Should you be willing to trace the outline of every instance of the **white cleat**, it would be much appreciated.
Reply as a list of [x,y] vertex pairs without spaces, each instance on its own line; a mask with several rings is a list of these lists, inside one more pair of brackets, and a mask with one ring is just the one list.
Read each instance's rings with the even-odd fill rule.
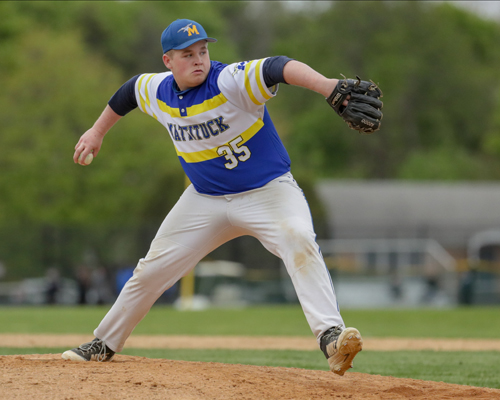
[[341,327],[335,327],[325,332],[321,339],[321,348],[327,357],[331,372],[343,376],[347,370],[353,367],[353,360],[357,353],[362,350],[363,342],[362,338],[358,330],[354,328],[345,328],[343,331]]

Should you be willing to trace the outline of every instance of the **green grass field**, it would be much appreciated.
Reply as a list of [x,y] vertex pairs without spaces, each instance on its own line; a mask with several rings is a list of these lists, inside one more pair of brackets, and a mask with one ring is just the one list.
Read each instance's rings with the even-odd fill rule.
[[[299,306],[256,307],[241,309],[213,309],[195,312],[180,312],[168,307],[158,306],[153,308],[135,330],[133,334],[195,335],[308,336],[312,335]],[[500,339],[500,307],[483,307],[479,308],[388,310],[346,310],[341,313],[347,325],[357,327],[365,337],[459,338]],[[500,351],[471,352],[396,351],[392,352],[365,351],[356,356],[355,371],[379,375],[438,381],[483,387],[500,388]],[[109,307],[0,307],[0,333],[81,333],[90,335]],[[123,354],[191,361],[205,361],[327,370],[327,363],[320,351],[201,350],[165,349],[150,350],[126,348]],[[0,348],[0,354],[61,353],[65,348]]]

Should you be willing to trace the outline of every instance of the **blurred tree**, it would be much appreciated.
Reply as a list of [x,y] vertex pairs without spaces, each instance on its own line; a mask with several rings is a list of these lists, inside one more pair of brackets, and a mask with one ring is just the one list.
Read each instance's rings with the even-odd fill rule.
[[[28,31],[16,38],[16,45],[24,51],[17,53],[17,68],[0,76],[0,83],[3,89],[0,99],[0,119],[2,126],[0,145],[5,150],[0,157],[0,198],[0,226],[7,237],[18,226],[29,226],[31,230],[39,230],[38,239],[19,236],[25,250],[31,248],[32,260],[26,268],[37,266],[32,257],[40,256],[48,263],[79,261],[87,244],[80,243],[78,254],[69,252],[64,258],[59,249],[68,238],[62,231],[71,227],[99,230],[109,234],[109,227],[127,229],[149,223],[153,217],[163,216],[176,201],[183,189],[183,175],[168,136],[157,122],[137,111],[118,123],[116,128],[105,139],[102,150],[91,166],[83,167],[73,164],[72,155],[79,136],[91,126],[121,82],[120,74],[98,57],[87,52],[77,32],[68,32],[63,36],[40,29],[35,32]],[[89,240],[88,245],[93,248],[106,247],[102,240]],[[11,250],[10,256],[27,262],[25,255]],[[52,256],[41,256],[47,252],[47,243],[53,243]],[[129,243],[136,238],[125,232],[121,238]],[[13,244],[13,237],[2,242]],[[135,260],[138,256],[132,251]]]
[[[119,122],[107,136],[99,156],[90,167],[75,166],[71,158],[79,136],[91,126],[117,88],[132,75],[166,70],[161,60],[160,33],[175,18],[198,19],[219,42],[210,45],[211,58],[226,63],[283,54],[311,65],[326,76],[340,78],[340,74],[374,79],[384,89],[384,117],[381,131],[366,137],[351,132],[317,94],[282,84],[277,97],[267,105],[291,156],[293,172],[305,190],[319,235],[324,231],[322,209],[314,194],[314,177],[457,180],[499,179],[500,155],[500,24],[482,19],[445,2],[332,2],[321,8],[305,1],[306,9],[281,2],[184,2],[180,1],[158,2],[49,2],[25,1],[21,2],[0,2],[0,125],[0,147],[0,259],[15,266],[16,273],[41,270],[57,262],[66,268],[85,259],[96,259],[108,265],[133,261],[144,254],[159,223],[182,192],[184,177],[168,135],[158,122],[136,110]],[[356,16],[357,24],[352,24],[347,16]]]
[[413,180],[423,180],[456,181],[460,180],[473,181],[484,180],[485,176],[491,179],[500,179],[500,169],[491,169],[491,162],[499,167],[498,161],[486,156],[476,153],[470,152],[461,147],[451,145],[446,147],[417,151],[413,152],[405,161],[403,165],[399,170],[397,177],[398,179]]
[[[84,168],[73,164],[72,155],[79,136],[89,128],[105,106],[107,101],[121,83],[119,75],[102,60],[84,51],[77,34],[66,33],[65,37],[39,31],[26,35],[19,43],[25,51],[21,54],[24,59],[14,73],[0,78],[4,90],[0,100],[0,118],[3,122],[1,146],[10,150],[2,155],[3,174],[0,179],[0,184],[6,188],[4,198],[11,206],[10,218],[15,218],[62,224],[86,224],[92,219],[107,222],[119,220],[124,224],[138,222],[137,214],[124,212],[130,208],[138,208],[156,188],[156,181],[177,164],[175,153],[167,145],[168,135],[154,135],[154,131],[160,131],[161,126],[145,117],[138,119],[140,112],[118,124],[119,128],[106,137],[102,151],[91,166]],[[106,202],[102,203],[102,197],[108,198]]]
[[[275,107],[287,116],[285,123],[290,132],[287,138],[289,151],[298,168],[305,168],[328,177],[395,178],[409,155],[435,148],[455,145],[479,156],[478,163],[484,162],[480,156],[483,133],[490,129],[496,105],[500,78],[495,71],[499,65],[499,52],[500,28],[497,23],[483,20],[447,4],[439,6],[424,2],[335,2],[327,11],[311,19],[307,13],[294,15],[291,20],[280,21],[283,27],[275,45],[275,53],[283,53],[310,64],[325,75],[340,78],[341,72],[351,77],[357,74],[364,78],[374,78],[384,91],[384,117],[381,131],[369,136],[356,135],[325,107],[324,101],[315,94],[284,86]],[[353,24],[342,15],[356,15],[357,24]],[[496,174],[491,174],[482,178],[492,178]]]

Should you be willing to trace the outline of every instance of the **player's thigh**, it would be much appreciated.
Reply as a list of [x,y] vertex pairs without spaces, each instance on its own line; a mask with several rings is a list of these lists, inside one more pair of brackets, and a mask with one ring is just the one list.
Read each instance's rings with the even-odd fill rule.
[[224,204],[225,200],[200,195],[195,191],[188,188],[164,220],[145,258],[140,260],[134,272],[132,283],[142,286],[147,286],[150,291],[159,292],[168,289],[179,279],[184,276],[204,257],[213,250],[231,239],[242,235],[241,229],[228,223],[227,215]]
[[315,236],[309,206],[302,191],[293,178],[292,174],[286,174],[258,190],[248,194],[247,198],[242,199],[244,204],[240,208],[237,217],[240,224],[251,231],[253,236],[258,238],[268,250],[277,255],[282,256],[279,248],[291,246],[301,246],[306,242],[314,242]]

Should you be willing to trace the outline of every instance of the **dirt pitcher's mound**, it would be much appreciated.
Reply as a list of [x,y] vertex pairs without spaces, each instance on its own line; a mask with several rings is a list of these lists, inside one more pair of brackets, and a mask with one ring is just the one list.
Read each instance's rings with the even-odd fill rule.
[[343,377],[336,376],[330,372],[288,368],[264,367],[215,363],[176,361],[117,355],[112,363],[80,363],[61,360],[61,354],[0,356],[0,383],[2,399],[96,399],[160,399],[165,400],[236,399],[241,400],[298,399],[408,399],[500,399],[500,390],[457,385],[444,383],[386,377],[350,372]]

